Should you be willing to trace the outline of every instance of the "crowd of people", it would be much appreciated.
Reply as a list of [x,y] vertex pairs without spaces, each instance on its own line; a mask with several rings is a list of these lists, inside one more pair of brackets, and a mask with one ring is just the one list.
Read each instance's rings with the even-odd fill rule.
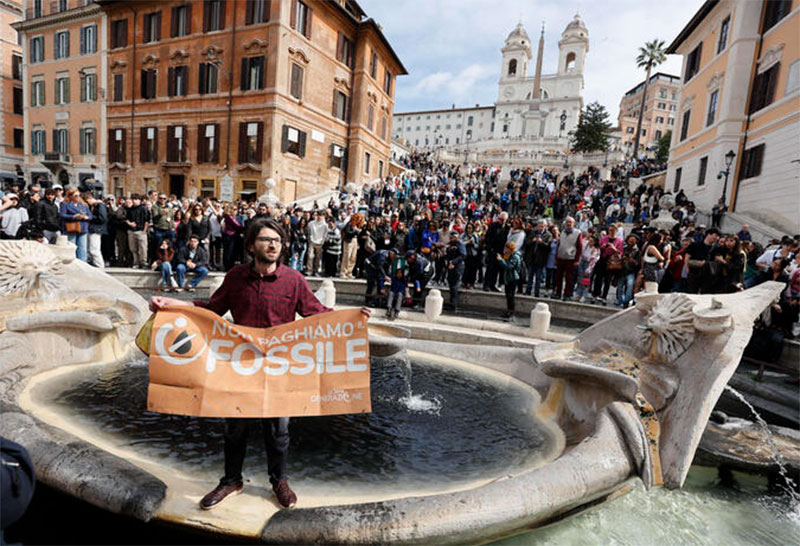
[[419,306],[428,288],[435,286],[449,289],[449,305],[457,311],[463,288],[506,293],[506,319],[514,321],[516,296],[522,294],[625,308],[633,304],[634,295],[649,283],[661,292],[726,293],[741,290],[771,279],[787,284],[771,320],[787,337],[797,336],[800,293],[800,236],[786,237],[764,248],[753,240],[746,224],[738,233],[721,233],[717,227],[701,225],[694,205],[680,191],[670,212],[675,224],[669,231],[648,225],[658,214],[663,189],[644,184],[629,188],[629,178],[664,167],[652,161],[628,161],[612,167],[607,181],[592,166],[579,174],[539,168],[514,169],[502,177],[499,167],[453,165],[436,161],[430,154],[418,153],[400,159],[405,172],[364,188],[357,196],[344,193],[324,206],[302,207],[253,202],[220,202],[211,196],[193,201],[157,192],[103,199],[71,189],[10,188],[1,199],[3,238],[33,238],[52,243],[61,232],[77,245],[77,257],[99,267],[112,265],[160,271],[162,286],[169,290],[193,290],[210,270],[226,271],[249,258],[243,247],[244,230],[256,218],[275,218],[290,236],[283,260],[302,274],[366,280],[366,304],[386,306],[389,317],[395,317],[402,305]]

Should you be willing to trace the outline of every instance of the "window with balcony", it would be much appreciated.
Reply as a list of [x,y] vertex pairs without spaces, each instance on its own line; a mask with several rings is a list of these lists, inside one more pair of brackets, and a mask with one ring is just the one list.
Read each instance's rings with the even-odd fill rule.
[[157,163],[158,141],[158,131],[156,127],[140,127],[140,162],[145,163]]
[[110,129],[109,132],[108,148],[109,162],[114,163],[126,163],[126,129]]
[[338,34],[336,57],[339,62],[341,62],[351,68],[353,67],[354,57],[354,42],[342,33],[340,31]]
[[161,40],[161,11],[145,14],[143,16],[143,43],[149,43],[159,41]]
[[69,77],[65,75],[56,78],[55,83],[55,95],[54,100],[55,104],[61,105],[68,104],[70,100]]
[[89,25],[81,28],[80,33],[80,54],[82,55],[96,53],[97,49],[97,25]]
[[186,126],[167,126],[167,162],[186,162]]
[[300,0],[292,0],[291,23],[292,28],[307,38],[311,38],[312,9],[307,4]]
[[81,73],[81,102],[92,102],[97,100],[97,75],[94,73]]
[[297,99],[302,99],[303,91],[303,87],[304,69],[299,65],[295,63],[291,63],[290,95]]
[[157,71],[154,69],[141,70],[141,97],[144,99],[151,99],[156,97]]
[[204,32],[217,31],[223,29],[225,26],[225,3],[221,0],[205,0],[203,7],[203,28]]
[[168,95],[172,97],[177,96],[185,96],[188,92],[188,66],[176,66],[168,68]]
[[172,7],[171,14],[171,22],[170,37],[179,37],[191,34],[191,3]]
[[247,163],[260,164],[262,159],[261,151],[263,146],[263,122],[240,122],[239,127],[239,163],[243,164]]
[[68,129],[64,127],[59,127],[52,130],[53,145],[53,152],[63,154],[69,154],[69,140]]
[[12,57],[12,78],[16,80],[22,80],[22,56],[14,54]]
[[350,98],[342,92],[338,90],[334,90],[333,103],[333,116],[343,121],[348,121],[349,117],[350,103]]
[[201,94],[210,94],[217,93],[218,87],[218,74],[219,70],[216,64],[210,63],[201,63],[199,66],[199,81],[198,92]]
[[305,157],[306,143],[306,132],[300,130],[296,128],[287,125],[283,125],[282,130],[282,142],[281,149],[282,153],[291,153],[301,157]]
[[246,0],[245,15],[245,24],[249,25],[267,22],[269,19],[269,14],[270,4],[269,0]]
[[115,20],[111,22],[111,42],[110,47],[113,48],[127,47],[127,35],[128,19],[123,19],[121,20]]
[[96,129],[91,127],[80,128],[79,141],[79,153],[82,155],[96,155]]
[[218,163],[219,157],[219,124],[200,124],[198,127],[198,140],[197,159],[198,163]]
[[249,57],[242,58],[241,65],[241,79],[240,86],[242,91],[253,90],[259,90],[264,88],[264,78],[265,56]]
[[57,59],[65,58],[69,57],[69,31],[60,31],[55,33],[54,38],[54,58]]

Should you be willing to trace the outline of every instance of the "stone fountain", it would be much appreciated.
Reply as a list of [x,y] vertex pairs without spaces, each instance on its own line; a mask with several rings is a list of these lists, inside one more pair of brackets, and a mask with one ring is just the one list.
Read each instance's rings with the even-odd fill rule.
[[[121,284],[79,261],[57,258],[49,247],[32,242],[4,241],[0,243],[0,346],[3,352],[0,391],[3,407],[0,434],[28,446],[41,481],[105,509],[144,520],[157,519],[212,532],[273,543],[476,543],[546,524],[618,495],[640,482],[649,487],[681,488],[714,404],[736,368],[757,315],[777,297],[783,285],[767,283],[738,294],[703,296],[677,294],[653,295],[646,306],[623,311],[592,326],[567,343],[539,343],[534,349],[408,339],[402,330],[370,327],[372,356],[429,360],[466,378],[489,377],[499,398],[516,391],[523,418],[536,422],[548,445],[540,457],[461,482],[443,483],[434,474],[426,485],[411,489],[385,479],[346,493],[333,477],[307,493],[298,481],[301,500],[296,509],[279,511],[262,487],[247,485],[245,493],[206,513],[198,509],[197,501],[215,482],[189,460],[148,452],[123,431],[102,432],[57,405],[62,393],[106,381],[135,350],[131,340],[147,315],[146,301]],[[477,406],[471,413],[492,412],[494,401],[481,399],[476,388]],[[122,408],[129,393],[121,389],[110,409]],[[442,423],[430,431],[432,444],[447,431]],[[382,433],[381,450],[394,450],[392,436]],[[363,423],[349,421],[343,432],[348,436]],[[442,383],[447,390],[467,380],[455,378]],[[324,427],[313,439],[327,435]]]

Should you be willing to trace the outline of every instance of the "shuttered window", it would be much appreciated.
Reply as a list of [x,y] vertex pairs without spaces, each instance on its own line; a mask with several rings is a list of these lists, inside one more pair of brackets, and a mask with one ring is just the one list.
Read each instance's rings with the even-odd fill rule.
[[170,37],[179,37],[191,34],[191,3],[172,7],[171,14],[171,20]]
[[143,163],[157,163],[158,147],[158,131],[156,127],[142,127],[140,130],[140,161]]
[[198,127],[198,138],[197,159],[198,163],[218,163],[219,157],[219,124],[200,124]]
[[218,67],[212,63],[201,63],[199,66],[199,81],[198,92],[201,94],[210,94],[217,93],[218,87]]
[[126,163],[126,129],[110,129],[108,138],[109,162]]
[[291,63],[290,95],[297,99],[302,99],[303,83],[304,69],[296,63]]
[[270,4],[269,0],[246,0],[245,17],[245,24],[248,25],[256,24],[266,22],[269,20],[269,16]]
[[145,99],[151,99],[156,97],[157,71],[154,69],[141,70],[141,97]]
[[111,48],[127,47],[127,32],[128,22],[126,18],[121,20],[116,20],[111,22]]
[[188,66],[176,66],[174,67],[170,67],[168,71],[168,96],[185,96],[188,92]]
[[242,58],[241,65],[241,82],[240,87],[242,91],[251,90],[258,90],[264,88],[264,78],[265,56],[249,57]]
[[301,157],[305,157],[306,143],[306,132],[300,131],[299,129],[286,125],[282,126],[282,142],[281,149],[282,153],[291,153]]
[[97,25],[89,25],[81,28],[80,35],[80,54],[82,55],[94,53],[97,51]]
[[186,126],[167,126],[167,162],[186,162],[186,137],[187,133]]
[[263,146],[263,122],[240,122],[239,127],[239,164],[250,163],[257,164],[261,163],[262,157],[261,151]]
[[313,10],[307,4],[300,0],[292,0],[292,8],[290,18],[291,27],[298,32],[307,38],[311,39],[311,27]]
[[203,7],[203,31],[206,32],[221,30],[225,27],[225,4],[220,0],[205,0]]
[[143,42],[148,43],[162,40],[161,39],[161,12],[160,11],[143,15]]

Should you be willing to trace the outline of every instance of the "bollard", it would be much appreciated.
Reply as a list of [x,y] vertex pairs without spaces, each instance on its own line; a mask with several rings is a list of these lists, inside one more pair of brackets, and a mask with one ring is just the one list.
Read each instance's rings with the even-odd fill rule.
[[545,336],[549,329],[551,317],[548,305],[540,301],[531,311],[530,322],[530,333],[532,337],[541,338]]
[[428,294],[425,300],[425,314],[427,321],[434,322],[441,316],[443,305],[443,300],[441,293],[438,289],[431,289]]

